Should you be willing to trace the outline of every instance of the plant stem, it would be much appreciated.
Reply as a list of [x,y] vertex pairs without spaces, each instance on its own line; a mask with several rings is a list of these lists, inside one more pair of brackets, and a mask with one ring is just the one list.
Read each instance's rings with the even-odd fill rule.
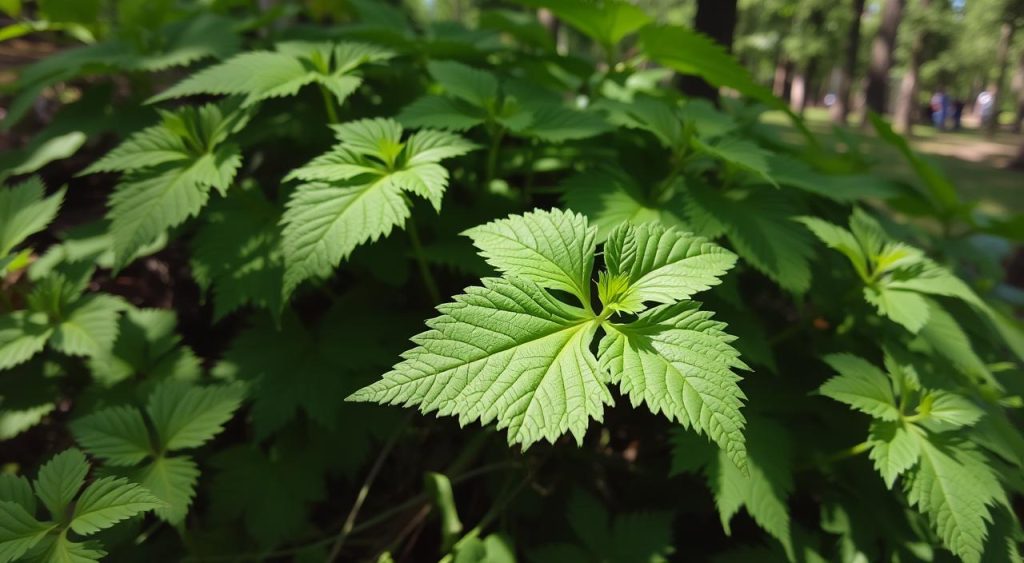
[[487,188],[498,172],[498,157],[501,143],[505,133],[504,127],[499,126],[493,135],[487,158],[486,171],[484,187]]
[[326,559],[327,563],[331,563],[336,560],[347,538],[354,528],[356,519],[376,478],[383,466],[386,459],[401,435],[405,432],[408,422],[408,417],[391,436],[378,455],[357,495],[356,499],[341,529],[334,542]]
[[837,452],[825,459],[826,463],[831,463],[859,455],[867,451],[871,448],[870,442],[866,441]]
[[339,122],[335,101],[330,92],[323,85],[319,85],[319,89],[324,102],[325,110],[330,124],[334,124]]
[[411,215],[406,225],[414,255],[418,265],[422,279],[432,303],[436,305],[441,302],[440,294],[436,283],[429,268],[419,237],[416,225]]

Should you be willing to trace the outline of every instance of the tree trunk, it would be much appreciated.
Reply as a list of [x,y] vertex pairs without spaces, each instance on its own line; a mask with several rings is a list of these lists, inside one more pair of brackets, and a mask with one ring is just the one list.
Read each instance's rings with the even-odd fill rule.
[[[893,119],[894,128],[899,132],[910,135],[912,131],[912,125],[917,115],[917,90],[919,78],[920,68],[924,58],[924,47],[927,29],[919,29],[913,37],[906,70],[901,80],[897,98],[894,106]],[[919,0],[918,10],[925,11],[929,9],[929,0]]]
[[[885,113],[887,108],[888,88],[888,79],[892,65],[893,53],[896,42],[898,30],[902,17],[905,0],[885,0],[882,15],[882,20],[878,33],[872,42],[870,66],[868,70],[865,97],[865,107],[878,113]],[[866,110],[862,122],[866,122]]]
[[1009,52],[1015,30],[1014,25],[1008,22],[1004,22],[1001,27],[1000,32],[1000,36],[996,54],[997,76],[992,92],[993,98],[993,103],[991,116],[985,130],[987,137],[993,137],[998,130],[999,124],[1000,106],[1002,102],[1002,87],[1006,77],[1008,62]]
[[[694,21],[694,30],[706,34],[723,47],[731,53],[737,19],[737,0],[697,0],[697,9]],[[678,87],[687,95],[711,100],[717,103],[719,93],[718,88],[709,84],[699,77],[695,76],[680,76],[677,81]]]
[[853,83],[857,74],[857,66],[861,35],[861,21],[866,0],[851,0],[851,14],[852,18],[847,33],[845,57],[840,72],[839,85],[835,103],[832,109],[832,120],[838,123],[846,125],[851,107],[851,92]]
[[784,99],[786,92],[786,84],[789,72],[788,64],[784,56],[780,55],[776,63],[772,89],[774,95],[779,98]]
[[793,112],[798,114],[802,112],[806,104],[807,88],[807,76],[805,71],[801,69],[797,71],[792,80],[790,92],[790,106]]

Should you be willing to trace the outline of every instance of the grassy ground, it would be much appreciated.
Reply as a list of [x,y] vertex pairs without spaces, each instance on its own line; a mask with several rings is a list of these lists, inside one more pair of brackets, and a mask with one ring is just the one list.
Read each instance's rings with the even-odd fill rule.
[[[1024,173],[1006,168],[1007,163],[1014,157],[1024,137],[1007,133],[1000,133],[993,139],[987,139],[974,123],[967,121],[963,130],[955,132],[937,132],[932,126],[914,125],[911,144],[921,153],[937,164],[957,186],[964,198],[980,200],[982,209],[995,213],[1024,213]],[[899,154],[891,147],[876,138],[872,131],[862,131],[852,127],[852,131],[862,142],[862,150],[876,161],[877,170],[886,175],[913,180],[913,173]],[[838,145],[826,109],[810,108],[805,115],[808,127],[830,146]],[[782,137],[795,143],[801,143],[799,135],[791,126],[787,117],[780,112],[771,112],[765,115],[764,122],[777,129]]]

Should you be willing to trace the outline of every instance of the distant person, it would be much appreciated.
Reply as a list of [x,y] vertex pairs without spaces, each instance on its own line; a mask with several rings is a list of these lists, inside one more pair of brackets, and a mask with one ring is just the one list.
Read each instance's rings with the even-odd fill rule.
[[931,105],[933,122],[937,130],[944,130],[947,118],[950,112],[950,103],[949,98],[943,89],[939,88],[931,98]]
[[983,90],[977,97],[977,106],[982,125],[987,124],[992,117],[994,100],[992,93],[987,90]]
[[966,104],[964,100],[958,97],[953,103],[953,111],[952,115],[953,121],[953,130],[958,131],[962,129],[962,116]]

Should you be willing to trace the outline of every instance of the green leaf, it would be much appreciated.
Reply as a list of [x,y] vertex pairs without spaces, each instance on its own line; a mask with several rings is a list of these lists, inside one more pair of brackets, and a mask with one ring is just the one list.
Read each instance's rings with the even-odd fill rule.
[[[720,283],[720,277],[735,265],[736,256],[727,250],[703,238],[655,223],[636,225],[625,223],[610,234],[605,246],[605,261],[609,275],[625,277],[628,281],[625,299],[631,298],[641,302],[670,303],[688,298]],[[643,309],[637,309],[630,312],[638,312]]]
[[195,462],[189,456],[169,457],[161,456],[127,473],[130,479],[143,487],[161,502],[155,509],[155,515],[174,526],[183,522],[195,495],[195,488],[200,472]]
[[347,96],[361,84],[361,79],[351,73],[360,65],[369,62],[386,60],[392,56],[391,52],[381,48],[363,44],[341,43],[336,45],[295,42],[279,44],[276,52],[256,51],[240,54],[219,64],[208,67],[150,99],[147,103],[154,103],[174,98],[199,94],[239,95],[245,96],[243,106],[248,106],[265,99],[295,95],[302,86],[315,82],[322,84],[335,94],[339,103],[343,103]]
[[99,543],[95,541],[81,542],[73,542],[67,539],[67,530],[60,534],[48,536],[32,553],[33,560],[49,563],[93,563],[98,562],[107,555]]
[[565,189],[564,202],[567,208],[587,216],[591,225],[597,228],[597,239],[601,241],[606,240],[612,231],[625,221],[640,225],[654,220],[668,227],[677,226],[685,231],[682,220],[670,208],[679,203],[676,199],[664,206],[648,202],[633,180],[619,173],[603,171],[587,171],[572,177],[562,184]]
[[331,152],[290,173],[289,178],[327,180],[303,184],[292,194],[283,217],[284,226],[282,244],[285,262],[284,294],[289,295],[304,279],[326,276],[359,245],[387,235],[409,217],[409,205],[403,192],[410,192],[428,199],[438,211],[448,182],[448,172],[437,163],[446,158],[463,154],[473,149],[473,145],[452,134],[426,130],[417,132],[402,143],[402,128],[396,121],[388,119],[365,119],[334,127],[340,142]]
[[529,280],[543,287],[568,292],[578,297],[585,306],[589,305],[590,285],[596,241],[596,229],[590,227],[585,216],[555,209],[551,211],[535,211],[475,227],[466,232],[487,262],[502,273]]
[[422,412],[438,411],[439,415],[458,415],[462,425],[477,419],[484,424],[497,420],[499,430],[507,428],[509,443],[521,443],[524,448],[543,438],[552,442],[568,430],[580,443],[591,417],[601,420],[604,406],[613,400],[603,383],[599,367],[588,346],[597,327],[592,318],[580,310],[564,305],[531,280],[511,276],[501,279],[484,279],[482,287],[470,287],[452,302],[438,307],[442,315],[428,322],[430,330],[412,338],[417,347],[404,354],[405,360],[375,383],[353,394],[348,400],[390,404],[419,405]]
[[215,319],[220,319],[235,310],[248,304],[264,308],[276,313],[281,309],[282,284],[284,268],[279,229],[280,211],[263,197],[259,190],[253,187],[232,191],[227,198],[213,203],[204,215],[205,223],[201,226],[193,239],[193,252],[191,258],[191,270],[200,286],[213,294]]
[[920,463],[910,475],[906,487],[908,500],[927,516],[945,546],[967,563],[979,562],[991,515],[988,507],[1002,493],[999,483],[983,459],[975,452],[962,448],[949,448],[934,444],[930,440],[919,436],[921,451]]
[[148,430],[141,414],[135,407],[109,407],[79,419],[71,424],[71,429],[77,442],[91,454],[105,460],[107,464],[114,466],[133,466],[153,453]]
[[744,471],[740,471],[727,457],[724,451],[719,452],[706,469],[709,486],[712,490],[723,528],[730,535],[730,522],[740,508],[745,508],[759,526],[781,542],[787,553],[792,553],[791,527],[787,504],[787,499],[793,487],[792,469],[790,464],[791,448],[786,431],[781,427],[766,420],[753,420],[749,430],[751,451]]
[[35,514],[36,510],[36,499],[29,480],[23,476],[19,476],[8,473],[2,473],[0,476],[0,501],[14,502],[22,507],[30,514]]
[[957,321],[936,302],[930,300],[927,322],[918,333],[919,337],[928,344],[935,354],[948,360],[959,370],[970,377],[974,381],[981,381],[992,382],[994,379],[987,365],[977,354],[973,348],[970,340]]
[[875,287],[868,286],[864,288],[864,298],[875,307],[880,314],[903,326],[912,333],[917,333],[928,323],[930,311],[928,301],[918,293],[898,290],[880,284]]
[[688,186],[686,202],[687,215],[697,233],[707,236],[717,236],[716,231],[723,229],[739,256],[778,283],[782,288],[795,293],[803,293],[809,288],[811,279],[809,259],[813,253],[809,233],[792,220],[798,213],[790,200],[777,191],[769,189],[730,190],[725,192],[713,190],[706,186]]
[[427,65],[428,71],[433,79],[444,88],[447,93],[478,107],[485,108],[494,103],[498,95],[498,81],[492,74],[452,61],[430,61]]
[[95,356],[111,349],[117,337],[119,313],[124,309],[124,303],[120,298],[110,295],[99,294],[87,296],[75,303],[56,327],[50,342],[56,350],[69,355],[84,356]]
[[930,418],[957,428],[967,426],[973,426],[984,415],[984,411],[966,397],[946,391],[934,391],[926,398],[927,408],[923,403],[922,408]]
[[871,448],[869,456],[874,462],[874,467],[881,475],[887,487],[891,489],[897,477],[905,472],[916,464],[920,457],[920,440],[912,433],[919,431],[899,421],[874,421],[871,426],[869,437]]
[[76,449],[69,449],[56,455],[40,468],[35,483],[36,493],[54,519],[60,519],[64,517],[68,506],[75,497],[84,483],[89,466],[83,453]]
[[850,231],[815,217],[800,217],[796,219],[805,225],[819,239],[829,247],[839,251],[848,258],[862,280],[867,281],[870,275],[869,270],[869,258],[861,247],[856,237]]
[[431,95],[424,95],[403,108],[396,119],[406,127],[428,127],[447,130],[463,131],[482,124],[486,121],[487,116],[485,111],[462,102],[447,97]]
[[157,380],[169,378],[184,380],[193,380],[200,374],[200,361],[190,349],[181,345],[180,337],[175,330],[177,319],[174,311],[166,310],[129,308],[120,320],[117,340],[110,351],[91,358],[88,363],[95,380],[108,387],[136,375]]
[[170,380],[162,383],[151,394],[146,407],[153,423],[162,450],[175,450],[198,447],[211,439],[223,429],[223,425],[229,420],[240,405],[245,393],[243,384],[236,384],[201,387],[182,382]]
[[77,533],[83,535],[90,535],[140,513],[163,506],[161,501],[144,488],[123,478],[105,477],[96,481],[87,487],[77,502],[70,523],[70,528]]
[[105,172],[122,172],[184,161],[190,159],[190,153],[185,140],[161,123],[147,128],[134,134],[79,174],[84,175]]
[[577,140],[589,138],[609,131],[613,128],[597,113],[572,109],[556,105],[546,104],[529,110],[530,119],[523,122],[522,126],[512,127],[513,133],[519,136],[525,136],[552,143],[559,143],[571,140]]
[[640,8],[622,0],[603,0],[596,5],[582,0],[520,0],[521,3],[537,8],[548,8],[560,19],[609,49],[615,46],[627,36],[639,30],[653,20]]
[[34,176],[17,185],[9,188],[0,188],[0,257],[6,256],[29,236],[42,230],[55,218],[62,204],[65,190],[61,189],[49,197],[45,197],[45,187],[38,177]]
[[20,559],[28,550],[32,548],[52,530],[56,527],[56,523],[43,523],[38,521],[19,503],[3,500],[0,504],[0,562],[7,562]]
[[10,369],[29,360],[44,348],[52,332],[45,315],[41,313],[30,313],[26,311],[17,311],[6,315],[0,315],[0,371]]
[[692,137],[691,143],[697,150],[725,163],[730,166],[753,173],[773,185],[777,187],[777,183],[770,175],[769,165],[767,159],[767,152],[762,149],[754,142],[734,137],[730,137],[711,143],[705,143],[696,137]]
[[168,228],[176,226],[198,213],[208,200],[210,189],[226,190],[241,164],[241,154],[236,146],[224,146],[183,165],[165,165],[149,172],[129,175],[116,189],[110,199],[110,218],[117,266],[122,266],[140,248],[149,243]]
[[699,310],[698,305],[689,301],[653,308],[629,324],[605,324],[607,335],[601,342],[599,352],[600,364],[610,375],[610,380],[619,384],[635,407],[644,401],[655,414],[662,412],[669,418],[708,436],[718,444],[741,471],[745,471],[747,454],[743,432],[745,420],[740,410],[744,396],[737,383],[741,379],[733,370],[747,368],[730,342],[735,339],[724,332],[725,324],[711,320],[711,313]]
[[839,374],[822,385],[819,390],[821,394],[848,405],[853,408],[881,420],[894,421],[900,419],[900,414],[889,378],[881,371],[869,362],[851,354],[832,354],[823,359]]
[[915,172],[925,185],[929,195],[942,211],[947,212],[959,208],[961,204],[955,186],[936,168],[924,160],[911,149],[906,139],[893,131],[890,125],[874,112],[868,112],[868,118],[880,138],[896,148],[911,165]]

